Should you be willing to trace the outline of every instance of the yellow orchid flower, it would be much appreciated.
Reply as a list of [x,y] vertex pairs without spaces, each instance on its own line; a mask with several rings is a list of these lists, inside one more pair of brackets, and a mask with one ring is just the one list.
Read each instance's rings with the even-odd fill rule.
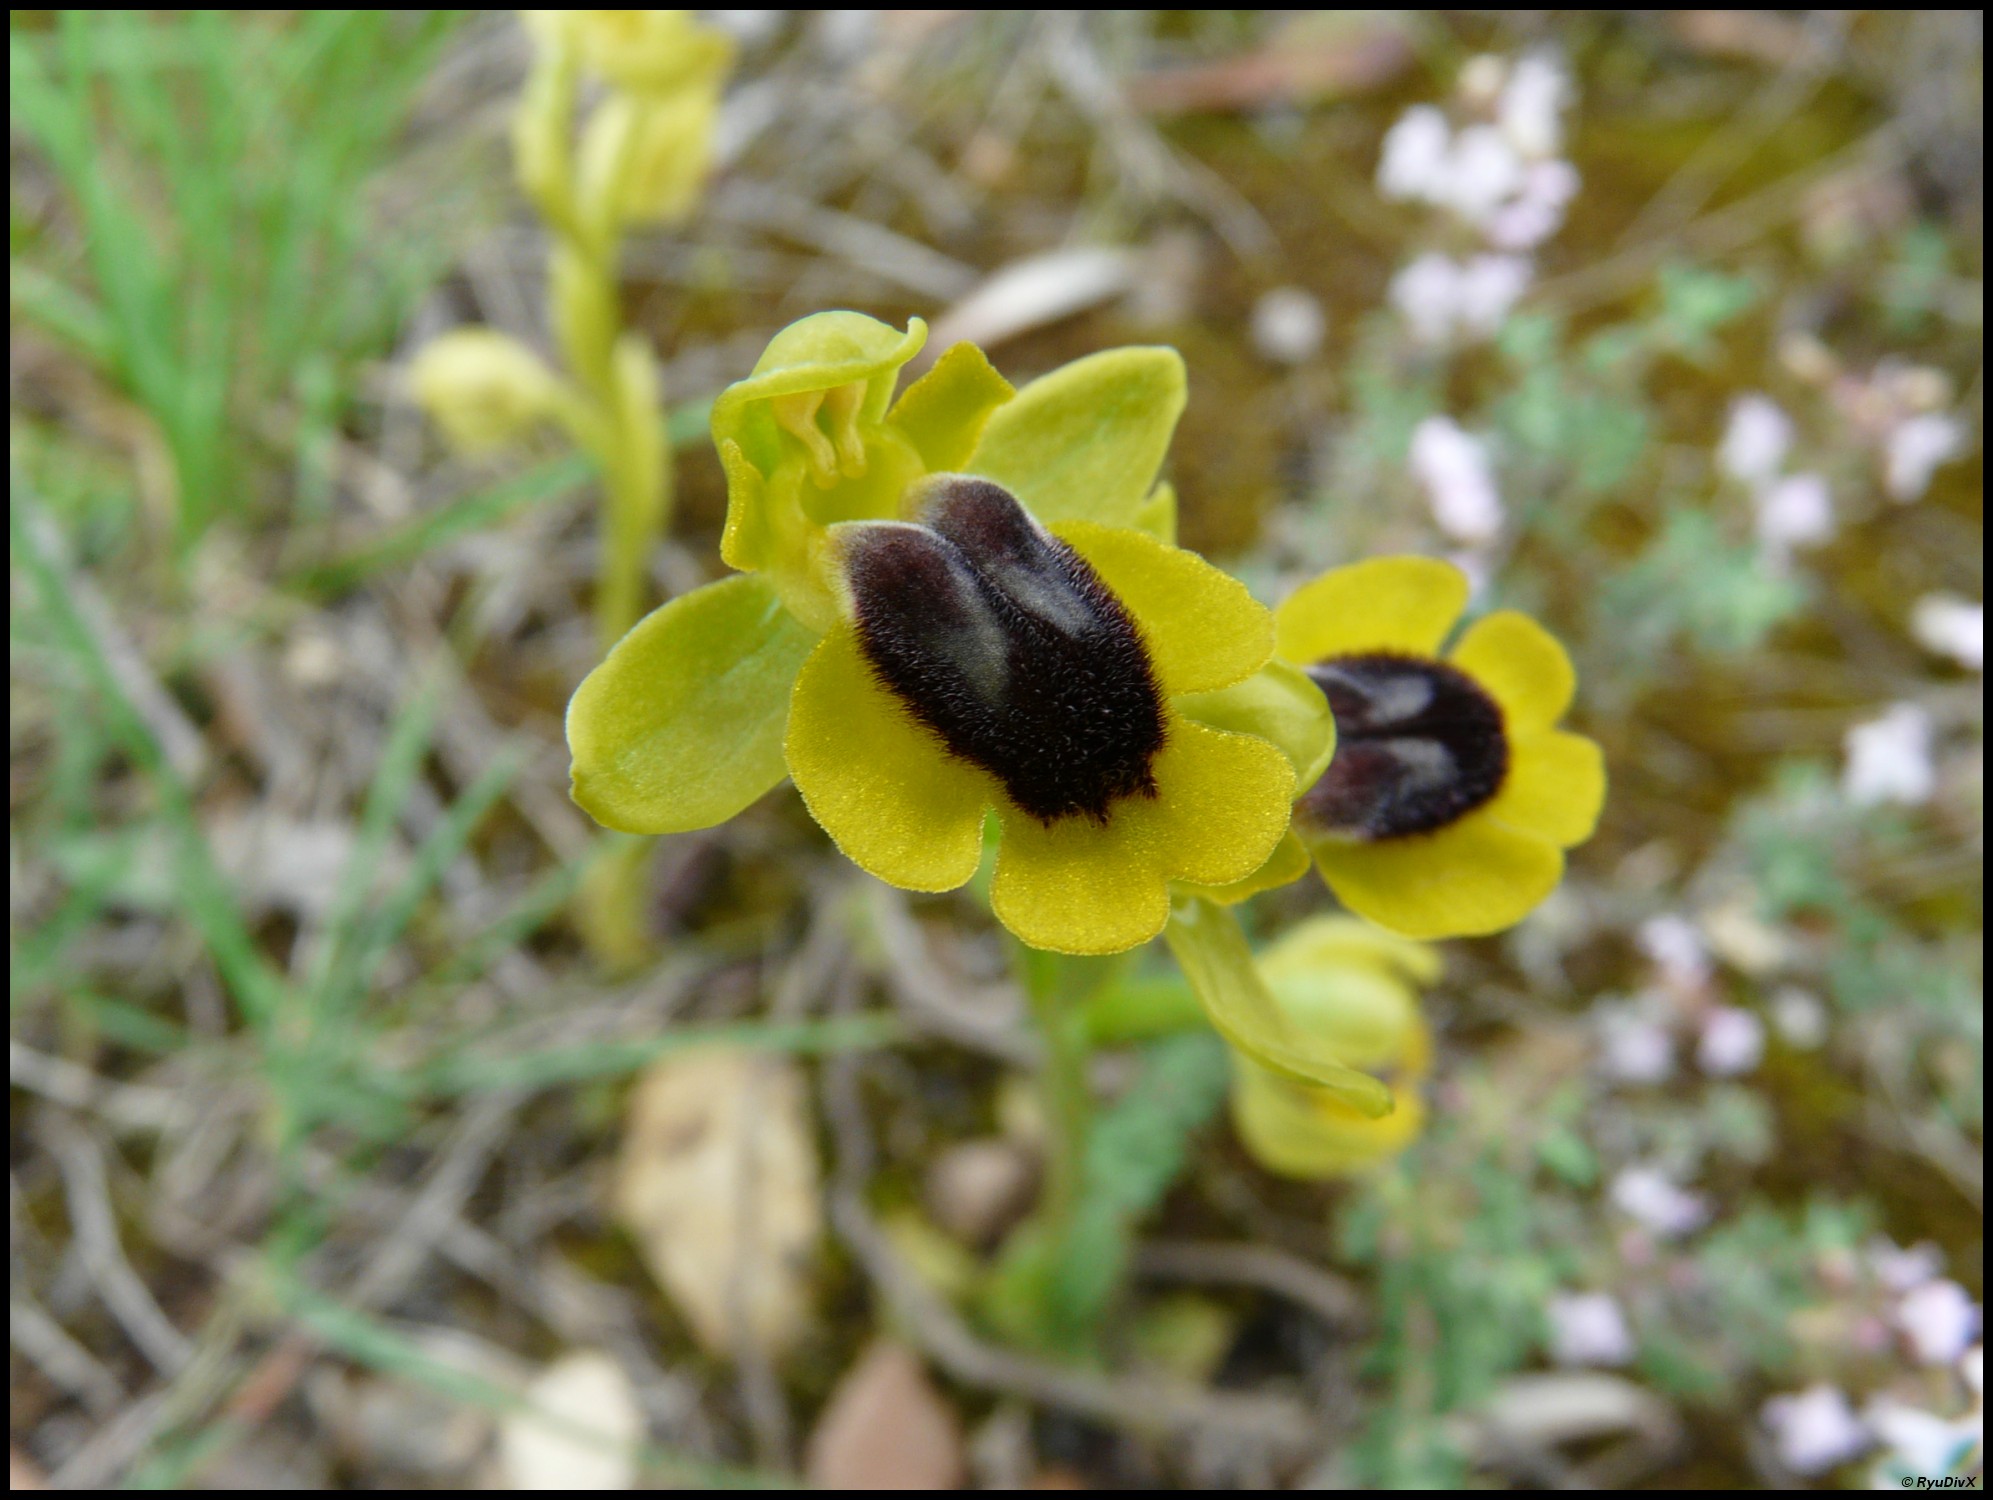
[[1122,952],[1159,934],[1169,917],[1171,880],[1221,886],[1258,872],[1285,835],[1296,770],[1269,740],[1200,724],[1183,700],[1248,680],[1272,655],[1272,619],[1241,585],[1200,558],[1139,533],[1076,520],[1042,527],[1009,491],[988,480],[946,475],[923,485],[919,522],[851,522],[834,532],[847,596],[846,617],[823,637],[796,680],[786,738],[787,766],[814,817],[857,865],[904,889],[940,891],[964,884],[979,866],[986,815],[993,812],[1001,830],[990,901],[998,918],[1029,946],[1077,954]]
[[1276,611],[1279,655],[1303,667],[1327,695],[1339,729],[1335,759],[1295,806],[1295,829],[1345,906],[1395,933],[1422,939],[1493,933],[1520,921],[1557,886],[1566,850],[1590,837],[1601,812],[1606,786],[1602,752],[1594,741],[1556,727],[1575,692],[1575,672],[1562,646],[1529,617],[1501,610],[1474,622],[1444,656],[1440,653],[1467,603],[1469,583],[1456,566],[1427,557],[1388,557],[1333,570],[1297,590]]
[[648,834],[723,822],[789,774],[820,822],[855,862],[905,889],[948,890],[976,871],[988,814],[1001,830],[992,899],[998,918],[1028,945],[1084,955],[1120,951],[1155,936],[1169,919],[1171,895],[1229,901],[1303,873],[1306,853],[1285,837],[1292,796],[1327,764],[1334,734],[1324,698],[1302,671],[1272,659],[1272,619],[1235,580],[1168,542],[1174,503],[1155,477],[1183,401],[1183,365],[1173,350],[1128,348],[1084,357],[1015,392],[973,345],[958,345],[894,400],[896,378],[926,336],[917,320],[903,333],[855,312],[808,317],[778,335],[751,373],[716,401],[712,424],[730,485],[723,557],[742,573],[685,595],[638,624],[577,690],[567,715],[575,800],[607,826]]

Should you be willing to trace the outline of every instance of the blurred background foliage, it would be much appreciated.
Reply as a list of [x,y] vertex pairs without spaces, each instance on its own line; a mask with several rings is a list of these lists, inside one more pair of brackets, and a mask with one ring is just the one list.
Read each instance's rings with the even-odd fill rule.
[[[1447,945],[1423,1138],[1363,1181],[1323,1187],[1261,1172],[1224,1126],[1225,1057],[1210,1039],[1115,1032],[1079,1257],[1038,1268],[1026,1329],[1001,1295],[952,1301],[1029,1201],[1038,1124],[1018,1084],[1033,1060],[990,921],[966,896],[903,899],[843,865],[785,791],[724,828],[633,847],[568,803],[561,710],[595,657],[590,470],[554,448],[477,461],[448,456],[408,400],[407,356],[445,327],[482,322],[546,349],[542,236],[514,188],[505,127],[529,54],[511,13],[15,13],[10,26],[10,723],[11,1429],[16,1484],[526,1484],[539,1463],[598,1481],[1247,1484],[1786,1484],[1976,1467],[1982,1193],[1982,31],[1973,12],[716,12],[740,43],[703,206],[624,249],[623,314],[661,353],[681,498],[646,579],[653,603],[715,575],[724,489],[704,410],[785,322],[836,305],[982,342],[1014,379],[1121,342],[1174,343],[1192,388],[1170,461],[1186,544],[1226,561],[1267,600],[1327,566],[1388,550],[1457,556],[1490,602],[1534,611],[1569,645],[1613,781],[1605,822],[1555,901],[1503,939]],[[1550,159],[1576,173],[1561,219],[1519,251],[1379,178],[1392,130],[1420,105],[1460,120],[1487,106],[1491,58],[1550,60],[1569,87]],[[643,1120],[756,1118],[802,1252],[781,1336],[714,1346],[737,1285],[682,1258]],[[642,865],[649,955],[605,975],[579,939],[575,894],[601,860]],[[714,1115],[667,1070],[715,1042],[755,1058],[773,1107]],[[1089,1004],[1101,1016],[1183,1003],[1168,967],[1144,960]],[[1255,903],[1263,940],[1330,904],[1312,879]],[[1488,253],[1517,260],[1499,297],[1458,278]],[[1459,321],[1428,328],[1445,275]]]

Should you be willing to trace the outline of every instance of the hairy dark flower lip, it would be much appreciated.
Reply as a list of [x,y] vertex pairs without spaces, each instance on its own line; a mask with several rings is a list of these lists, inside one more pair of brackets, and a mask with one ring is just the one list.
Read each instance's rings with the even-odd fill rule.
[[861,650],[877,680],[957,755],[995,776],[1018,807],[1046,824],[1080,814],[1105,824],[1116,800],[1156,795],[1152,763],[1167,737],[1163,698],[1140,631],[1124,605],[1077,552],[1041,528],[1008,491],[991,481],[951,476],[930,483],[920,522],[853,525],[843,545],[843,564]]
[[1324,830],[1365,841],[1406,837],[1440,830],[1494,799],[1508,770],[1509,744],[1501,710],[1490,695],[1460,669],[1430,658],[1379,652],[1330,658],[1306,669],[1328,699],[1337,724],[1337,746],[1328,769],[1298,804],[1298,815]]

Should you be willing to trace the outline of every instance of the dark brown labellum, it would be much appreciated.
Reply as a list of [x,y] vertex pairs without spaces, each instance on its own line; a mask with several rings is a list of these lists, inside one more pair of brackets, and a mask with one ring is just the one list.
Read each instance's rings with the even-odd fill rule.
[[955,754],[998,777],[1017,806],[1046,823],[1080,813],[1104,822],[1117,798],[1155,795],[1151,764],[1166,739],[1162,698],[1137,627],[1122,604],[1074,550],[1042,529],[1008,491],[984,479],[948,478],[933,482],[921,524],[875,523],[849,528],[843,554],[861,648],[878,679]]
[[1298,815],[1320,828],[1368,841],[1435,831],[1489,801],[1500,788],[1508,766],[1508,747],[1500,709],[1481,687],[1460,670],[1434,660],[1379,653],[1332,658],[1307,669],[1327,697],[1336,721],[1337,741],[1332,763],[1299,804]]

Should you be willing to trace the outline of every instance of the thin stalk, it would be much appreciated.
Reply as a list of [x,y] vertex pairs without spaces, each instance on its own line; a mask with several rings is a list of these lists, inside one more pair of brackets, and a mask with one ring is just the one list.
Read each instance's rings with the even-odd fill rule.
[[1045,1246],[1061,1247],[1068,1238],[1083,1187],[1084,1162],[1093,1118],[1093,1102],[1087,1075],[1091,1043],[1079,995],[1071,993],[1067,981],[1074,976],[1071,961],[1018,944],[1015,948],[1017,966],[1045,1049],[1038,1080],[1047,1136],[1045,1175],[1036,1220]]

